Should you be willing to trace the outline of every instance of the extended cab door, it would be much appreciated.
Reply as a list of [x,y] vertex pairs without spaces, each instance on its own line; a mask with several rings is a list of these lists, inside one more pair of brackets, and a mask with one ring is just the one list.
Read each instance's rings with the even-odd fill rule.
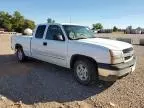
[[67,53],[67,44],[65,40],[64,34],[60,26],[58,25],[49,25],[46,33],[45,40],[43,41],[43,45],[45,58],[47,61],[52,63],[55,64],[65,67],[66,67],[66,63],[67,59],[66,61]]
[[31,53],[32,57],[38,59],[43,60],[44,48],[44,44],[43,46],[44,38],[43,40],[44,36],[44,35],[46,31],[46,25],[39,25],[36,30],[34,36],[31,41]]

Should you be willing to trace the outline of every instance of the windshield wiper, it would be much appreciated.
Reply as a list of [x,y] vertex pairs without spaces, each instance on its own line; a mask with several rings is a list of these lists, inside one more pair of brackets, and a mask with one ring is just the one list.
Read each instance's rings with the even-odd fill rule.
[[88,37],[91,38],[98,38],[96,37]]
[[80,37],[80,38],[72,39],[75,40],[86,39],[88,38]]

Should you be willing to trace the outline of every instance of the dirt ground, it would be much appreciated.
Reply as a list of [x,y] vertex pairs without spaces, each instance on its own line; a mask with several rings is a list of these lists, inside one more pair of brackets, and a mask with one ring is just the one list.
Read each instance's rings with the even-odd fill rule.
[[114,108],[112,107],[119,108],[144,108],[144,46],[134,46],[136,54],[138,58],[136,71],[125,77],[112,84],[107,82],[98,82],[90,86],[83,86],[79,84],[74,80],[72,72],[70,70],[63,68],[47,63],[35,60],[30,60],[24,63],[19,63],[16,59],[13,51],[11,51],[10,44],[10,36],[0,36],[0,108]]

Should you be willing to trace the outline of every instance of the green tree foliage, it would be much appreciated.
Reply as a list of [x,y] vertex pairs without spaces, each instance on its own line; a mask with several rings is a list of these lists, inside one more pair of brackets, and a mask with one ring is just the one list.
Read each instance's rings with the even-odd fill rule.
[[15,32],[21,32],[22,33],[24,29],[24,16],[23,16],[19,13],[21,12],[15,11],[13,15],[12,22],[12,26],[13,24],[12,28],[13,28]]
[[12,29],[12,25],[11,22],[12,16],[10,15],[6,12],[2,11],[1,13],[0,11],[0,27],[3,28],[4,28],[9,31]]
[[13,31],[23,33],[24,29],[28,28],[33,29],[34,29],[35,25],[35,22],[24,18],[24,16],[22,16],[20,12],[16,11],[15,11],[13,15],[11,15],[7,12],[1,11],[0,14],[0,28],[3,28],[7,30],[8,31]]
[[47,23],[55,23],[55,20],[54,20],[50,18],[48,18],[47,21]]
[[99,30],[103,29],[103,25],[100,23],[95,23],[97,24],[93,24],[93,30]]
[[35,28],[35,22],[27,19],[25,19],[24,24],[24,28],[28,28],[33,29]]
[[113,32],[117,32],[118,30],[118,29],[115,25],[113,28]]

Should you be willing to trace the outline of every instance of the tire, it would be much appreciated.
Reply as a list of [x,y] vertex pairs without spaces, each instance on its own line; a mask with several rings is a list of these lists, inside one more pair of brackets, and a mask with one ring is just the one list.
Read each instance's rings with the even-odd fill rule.
[[97,80],[98,79],[98,75],[97,66],[95,66],[95,64],[91,61],[88,59],[80,59],[75,62],[73,70],[74,70],[74,76],[78,82],[84,85],[88,85]]
[[18,48],[16,51],[16,56],[18,61],[20,62],[24,62],[26,58],[25,54],[24,53],[22,48]]

